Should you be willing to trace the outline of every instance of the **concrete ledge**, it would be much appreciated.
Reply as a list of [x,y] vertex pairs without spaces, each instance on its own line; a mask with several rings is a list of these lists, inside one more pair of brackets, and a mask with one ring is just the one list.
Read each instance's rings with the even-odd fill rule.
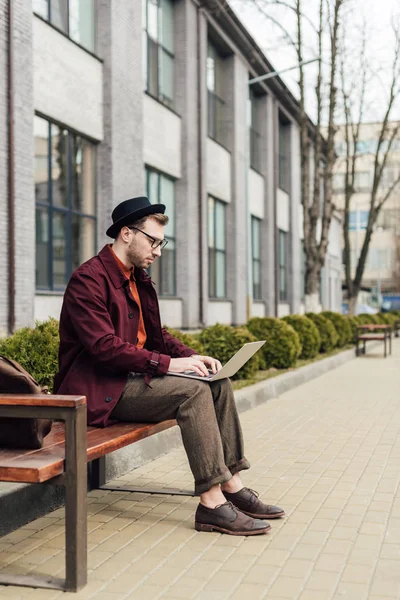
[[[34,485],[0,483],[0,535],[3,535],[63,505],[64,501],[64,491],[62,487],[42,484]],[[291,389],[315,378],[355,358],[355,350],[352,348],[329,358],[323,359],[292,371],[235,391],[235,397],[239,412],[243,412],[280,395]],[[179,427],[174,427],[115,452],[107,457],[106,468],[107,479],[114,479],[178,447],[181,443],[181,437]]]

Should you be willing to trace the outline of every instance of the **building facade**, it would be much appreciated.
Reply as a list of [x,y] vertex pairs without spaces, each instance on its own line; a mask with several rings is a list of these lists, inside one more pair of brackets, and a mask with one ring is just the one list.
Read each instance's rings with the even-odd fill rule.
[[[163,322],[170,327],[195,328],[215,323],[243,324],[249,316],[283,315],[302,311],[303,281],[300,181],[299,105],[279,77],[257,82],[251,80],[274,69],[227,4],[210,0],[201,6],[192,0],[32,0],[0,0],[0,235],[4,245],[0,260],[0,335],[47,318],[59,316],[64,288],[73,270],[108,242],[105,234],[113,207],[122,200],[146,193],[152,202],[166,203],[170,221],[164,233],[169,242],[158,264],[150,272],[158,291]],[[324,282],[329,282],[336,267],[337,241],[333,226],[330,252],[324,272]],[[328,293],[324,307],[340,310],[338,294]]]
[[[400,175],[400,139],[398,136],[393,142],[388,153],[388,142],[384,140],[380,157],[381,164],[387,152],[387,158],[377,194],[377,202],[380,202],[388,195],[379,213],[371,241],[363,278],[363,287],[374,290],[379,294],[396,292],[400,291],[400,183],[396,185]],[[374,181],[374,164],[378,142],[382,127],[382,123],[366,123],[361,125],[358,145],[355,178],[355,192],[351,200],[349,215],[349,232],[351,248],[351,264],[353,276],[355,272],[365,235],[371,204],[371,194]],[[344,209],[344,194],[346,163],[345,158],[346,152],[345,127],[339,129],[336,136],[336,151],[338,158],[333,183],[336,204],[339,209]],[[398,126],[398,122],[389,123],[389,132]]]

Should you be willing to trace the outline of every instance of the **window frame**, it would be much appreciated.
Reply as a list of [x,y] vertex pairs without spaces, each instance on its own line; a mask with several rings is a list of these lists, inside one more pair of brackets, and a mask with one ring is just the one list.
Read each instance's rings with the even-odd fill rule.
[[[288,302],[288,267],[287,263],[288,257],[288,233],[278,228],[278,259],[279,281],[279,302]],[[282,283],[284,284],[282,287]]]
[[262,98],[262,97],[256,95],[252,87],[250,87],[249,96],[249,110],[250,122],[249,127],[250,145],[249,152],[250,168],[260,173],[262,172],[262,149],[261,145],[263,136],[259,129],[260,123],[260,115],[259,113],[260,109],[259,104]]
[[[152,167],[145,165],[146,192],[150,202],[155,204],[162,203],[161,184],[161,179],[163,178],[173,183],[174,189],[174,196],[173,200],[174,204],[174,211],[173,236],[166,235],[165,238],[169,243],[167,247],[169,253],[173,250],[173,262],[174,266],[173,281],[173,292],[169,293],[164,291],[162,283],[164,282],[161,274],[163,267],[163,252],[157,260],[159,265],[159,271],[160,275],[159,280],[159,284],[157,284],[157,292],[160,297],[169,298],[176,297],[177,293],[177,264],[176,241],[176,192],[175,187],[176,179]],[[150,194],[150,177],[152,174],[157,176],[157,199],[153,199]],[[151,278],[151,266],[148,270]]]
[[[252,258],[252,284],[253,300],[258,301],[262,301],[262,282],[261,275],[262,271],[261,266],[261,235],[262,219],[259,218],[251,214],[251,236]],[[260,276],[260,280],[259,285],[255,283],[255,279],[254,275],[257,267]],[[255,246],[255,242],[254,227],[258,227],[258,234],[257,238],[258,242],[258,246],[256,250]],[[257,292],[256,287],[258,285],[259,289]]]
[[[226,102],[218,90],[219,84],[222,83],[219,75],[222,71],[222,63],[223,57],[212,40],[208,37],[207,44],[207,74],[206,78],[207,100],[207,136],[219,144],[225,147],[225,143],[223,129],[223,115],[225,110]],[[208,70],[208,60],[213,60],[215,65],[214,74],[214,89],[210,89],[209,85]]]
[[[162,1],[170,1],[172,11],[174,12],[174,2],[169,0],[156,0],[157,6],[157,39],[155,40],[149,31],[149,25],[148,8],[150,0],[143,0],[142,8],[145,12],[144,17],[142,14],[142,23],[145,40],[145,47],[143,50],[145,57],[144,73],[145,89],[146,93],[167,107],[173,110],[175,105],[175,53],[168,49],[159,38],[162,31]],[[162,62],[161,58],[165,53],[172,62],[172,88],[173,96],[171,99],[162,92],[162,70],[161,66]],[[156,68],[157,76],[155,93],[150,89],[149,82],[151,78],[149,77],[150,69],[150,52],[152,43],[156,50],[155,54],[157,57]],[[174,13],[172,22],[174,23]],[[174,39],[174,31],[172,36]]]
[[[48,239],[47,258],[48,286],[38,285],[35,278],[35,290],[40,293],[51,292],[64,292],[69,279],[73,271],[72,244],[72,222],[74,216],[92,220],[94,228],[93,256],[96,252],[97,244],[97,225],[98,221],[97,210],[97,144],[87,137],[41,114],[35,113],[34,117],[38,118],[47,123],[48,136],[47,141],[47,196],[48,202],[37,201],[35,192],[35,214],[38,209],[47,212],[47,223]],[[94,196],[93,201],[93,215],[73,208],[72,187],[71,149],[73,136],[78,136],[84,140],[92,146],[94,166],[93,173],[94,178],[93,185]],[[58,206],[53,203],[52,161],[53,160],[52,131],[53,126],[67,132],[67,148],[66,153],[67,159],[66,206]],[[55,215],[63,215],[66,221],[65,229],[66,233],[65,258],[65,285],[54,284],[54,233],[53,220]],[[35,265],[37,257],[37,241],[35,237]],[[35,217],[35,233],[37,225],[36,216]],[[36,157],[36,150],[34,156]]]
[[[227,298],[227,203],[220,200],[211,195],[208,195],[207,206],[207,233],[208,263],[208,297],[213,300],[223,300]],[[217,211],[218,207],[222,207],[224,215],[223,230],[223,248],[216,248],[217,230]],[[218,265],[217,256],[223,256],[224,269],[223,278],[223,294],[218,296],[217,291]],[[213,227],[212,238],[214,241],[214,245],[210,245],[210,200],[213,204]],[[214,280],[211,282],[212,274],[214,274]]]
[[67,31],[65,31],[52,21],[51,16],[51,0],[46,0],[47,8],[47,17],[33,8],[33,14],[47,23],[61,34],[66,37],[72,42],[85,51],[97,58],[97,49],[98,41],[96,21],[96,1],[93,2],[93,47],[90,47],[75,39],[70,34],[71,27],[70,18],[70,0],[67,0]]

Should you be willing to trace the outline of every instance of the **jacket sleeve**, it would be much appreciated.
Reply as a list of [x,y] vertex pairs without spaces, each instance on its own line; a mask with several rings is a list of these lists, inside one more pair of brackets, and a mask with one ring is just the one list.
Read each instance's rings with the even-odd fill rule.
[[165,345],[170,356],[174,358],[189,357],[193,355],[197,354],[197,352],[191,348],[187,346],[180,341],[174,337],[163,327],[162,332]]
[[[167,373],[170,362],[170,356],[138,348],[135,344],[125,341],[116,335],[114,326],[105,299],[106,294],[98,277],[89,273],[79,273],[73,275],[66,290],[64,301],[67,307],[68,315],[75,332],[86,352],[99,364],[116,371],[146,373],[151,365],[153,373],[159,375]],[[154,371],[154,359],[159,363]]]

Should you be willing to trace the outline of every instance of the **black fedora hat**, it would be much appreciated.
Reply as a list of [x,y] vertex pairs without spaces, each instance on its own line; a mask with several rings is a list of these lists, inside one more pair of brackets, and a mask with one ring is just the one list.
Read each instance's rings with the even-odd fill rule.
[[106,235],[115,239],[123,226],[130,224],[144,217],[157,213],[164,213],[166,208],[164,204],[151,204],[147,197],[142,196],[129,199],[122,202],[116,206],[112,213],[113,224],[107,230]]

